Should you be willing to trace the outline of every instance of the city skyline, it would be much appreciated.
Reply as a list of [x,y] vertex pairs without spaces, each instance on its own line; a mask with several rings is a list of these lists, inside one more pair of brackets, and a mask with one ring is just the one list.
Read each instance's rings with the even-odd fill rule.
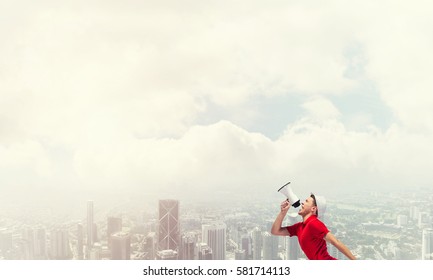
[[[92,246],[88,246],[88,236],[83,234],[83,224],[87,220],[89,201],[82,200],[81,219],[63,217],[61,222],[56,222],[56,216],[61,214],[53,209],[48,212],[50,205],[42,205],[35,212],[40,218],[10,215],[8,219],[0,215],[0,259],[89,259],[93,260],[116,259],[139,259],[143,260],[156,259],[200,259],[301,260],[306,259],[295,238],[272,236],[269,231],[279,209],[280,196],[271,198],[251,200],[235,205],[218,206],[170,199],[158,199],[151,208],[139,201],[129,203],[130,208],[110,207],[104,209],[98,204],[99,199],[92,200],[95,213],[93,232],[90,238],[94,238]],[[433,208],[433,195],[421,189],[413,194],[394,192],[388,193],[368,192],[361,194],[328,197],[328,209],[324,219],[330,230],[350,248],[359,259],[384,260],[414,260],[431,259],[432,252]],[[177,227],[179,242],[170,248],[164,242],[167,227],[163,217],[171,216],[180,223]],[[291,209],[283,224],[289,225],[301,220],[295,209]],[[327,244],[330,254],[340,259],[346,258],[331,245]],[[3,206],[2,211],[6,215],[11,210]],[[163,204],[163,213],[158,212]],[[362,203],[368,199],[369,204]]]

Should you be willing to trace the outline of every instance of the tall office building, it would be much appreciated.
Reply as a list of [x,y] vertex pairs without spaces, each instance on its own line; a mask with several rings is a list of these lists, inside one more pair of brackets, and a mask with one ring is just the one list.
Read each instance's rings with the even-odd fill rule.
[[263,259],[266,260],[278,260],[278,237],[270,234],[269,232],[264,232],[263,235]]
[[111,259],[114,260],[129,260],[130,258],[130,251],[131,237],[129,233],[123,232],[118,232],[111,235]]
[[117,232],[123,231],[122,230],[122,218],[118,217],[108,217],[107,220],[107,234],[108,248],[111,248],[111,235]]
[[198,258],[197,251],[197,245],[196,247],[197,238],[196,234],[192,233],[186,233],[181,237],[180,256],[179,258],[185,260],[194,260]]
[[252,237],[246,234],[241,237],[241,249],[245,251],[245,259],[247,260],[251,260],[252,258]]
[[87,201],[87,245],[88,249],[92,247],[95,241],[94,238],[94,212],[93,201]]
[[253,260],[261,260],[262,246],[262,232],[257,226],[252,232],[252,242]]
[[84,254],[83,250],[84,244],[84,229],[82,224],[78,222],[77,227],[77,257],[79,260],[83,260],[84,258]]
[[22,244],[23,258],[29,260],[42,260],[47,258],[46,243],[46,232],[44,228],[35,228],[27,227],[22,230]]
[[[300,247],[297,236],[292,236],[294,237],[286,237],[286,258],[289,260],[296,260],[299,258],[300,252]],[[289,213],[287,216],[289,226],[294,224],[298,221],[297,218],[298,214],[296,213]]]
[[226,254],[226,225],[220,221],[219,223],[215,222],[216,223],[202,225],[202,242],[206,243],[212,250],[213,258],[215,260],[225,260]]
[[159,219],[158,242],[158,249],[159,251],[172,249],[171,250],[178,251],[180,244],[179,214],[179,200],[159,200]]
[[70,259],[71,254],[69,240],[69,234],[67,230],[63,229],[55,229],[51,231],[50,238],[50,253],[51,259],[58,260],[63,260]]
[[93,223],[93,243],[97,243],[96,242],[100,243],[99,240],[98,235],[99,237],[98,228],[98,227],[96,223]]
[[300,247],[297,236],[292,236],[294,237],[286,237],[286,259],[291,260],[298,260],[300,252]]
[[228,225],[228,239],[232,239],[236,244],[240,244],[240,239],[241,233],[240,235],[239,225],[237,224],[230,224],[232,225]]
[[424,229],[422,233],[422,252],[421,259],[424,260],[433,260],[433,229],[429,228],[428,229]]
[[157,246],[157,242],[156,233],[154,232],[149,232],[145,238],[145,242],[143,246],[144,254],[145,252],[145,259],[148,260],[154,260],[156,256]]

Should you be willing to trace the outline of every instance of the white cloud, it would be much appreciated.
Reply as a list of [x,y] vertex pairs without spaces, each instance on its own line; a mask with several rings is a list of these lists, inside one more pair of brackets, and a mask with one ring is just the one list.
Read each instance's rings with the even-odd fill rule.
[[[363,42],[368,60],[366,71],[368,78],[374,81],[384,102],[391,108],[401,123],[406,127],[420,132],[427,130],[431,132],[433,128],[432,122],[433,114],[431,109],[433,105],[433,98],[430,93],[433,89],[433,84],[430,77],[430,70],[433,63],[433,56],[431,52],[433,45],[429,28],[433,21],[428,12],[433,6],[431,2],[425,1],[403,1],[396,5],[389,5],[385,2],[378,3],[377,9],[369,10],[371,15],[365,25],[359,28],[359,39]],[[367,7],[361,5],[361,14],[365,13]]]
[[265,172],[270,162],[273,151],[272,142],[262,135],[249,133],[242,129],[228,122],[223,121],[210,126],[194,126],[180,139],[145,139],[129,138],[105,145],[96,143],[87,149],[80,149],[77,153],[75,159],[76,168],[83,182],[90,185],[102,184],[106,187],[118,188],[120,186],[127,186],[147,190],[164,190],[168,189],[180,192],[186,191],[192,193],[197,188],[202,188],[206,190],[229,190],[234,187],[244,187],[250,184],[260,185],[270,177]]
[[[2,3],[0,33],[5,43],[0,46],[0,164],[11,173],[0,179],[12,186],[17,173],[31,184],[58,186],[65,174],[87,188],[119,188],[123,186],[156,189],[170,186],[191,191],[203,185],[212,190],[260,188],[285,182],[287,177],[294,177],[302,186],[328,188],[428,185],[432,180],[428,168],[431,164],[433,120],[430,69],[433,61],[430,25],[429,2],[400,1],[398,5],[375,1],[374,8],[367,2],[321,1],[288,3],[284,1],[266,2],[217,2],[206,4],[195,2],[162,1],[157,3],[104,1],[94,4],[83,2],[36,4],[30,1],[19,4]],[[262,134],[251,133],[229,121],[221,121],[211,125],[197,126],[211,102],[226,109],[244,108],[250,98],[262,95],[268,97],[295,94],[303,97],[304,116],[288,124],[283,136],[274,142]],[[367,115],[357,114],[354,127],[369,125],[362,133],[347,129],[345,112],[331,102],[330,95],[346,95],[366,80],[373,85],[383,101],[397,117],[390,129],[378,130]],[[362,65],[348,60],[343,52],[355,43],[361,46]],[[261,113],[248,109],[228,115],[253,119]],[[345,77],[353,62],[362,76]],[[53,149],[68,151],[59,159],[53,155]],[[58,168],[59,160],[69,163]]]

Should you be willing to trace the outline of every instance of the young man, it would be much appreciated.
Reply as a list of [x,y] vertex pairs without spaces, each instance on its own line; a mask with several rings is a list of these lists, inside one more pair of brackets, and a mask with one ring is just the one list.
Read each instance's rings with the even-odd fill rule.
[[[311,194],[301,205],[301,207],[298,213],[303,219],[303,221],[290,226],[282,227],[282,223],[290,207],[290,204],[288,200],[281,203],[281,210],[272,226],[271,233],[275,235],[286,236],[297,236],[301,248],[309,260],[334,260],[336,259],[328,254],[326,242],[330,243],[351,260],[356,259],[349,249],[332,234],[322,222],[318,219],[320,202],[316,200],[315,194]],[[320,201],[320,196],[316,198]]]

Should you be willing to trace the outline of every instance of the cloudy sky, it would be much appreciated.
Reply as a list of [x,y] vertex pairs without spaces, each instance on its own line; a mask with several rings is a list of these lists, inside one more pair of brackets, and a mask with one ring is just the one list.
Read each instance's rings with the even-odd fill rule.
[[30,192],[46,189],[62,192],[66,190],[172,191],[193,194],[203,191],[267,193],[290,180],[296,189],[320,192],[331,190],[350,190],[431,187],[433,183],[433,84],[433,22],[431,1],[193,1],[147,1],[137,0],[115,1],[29,1],[0,1],[0,157],[0,191]]

